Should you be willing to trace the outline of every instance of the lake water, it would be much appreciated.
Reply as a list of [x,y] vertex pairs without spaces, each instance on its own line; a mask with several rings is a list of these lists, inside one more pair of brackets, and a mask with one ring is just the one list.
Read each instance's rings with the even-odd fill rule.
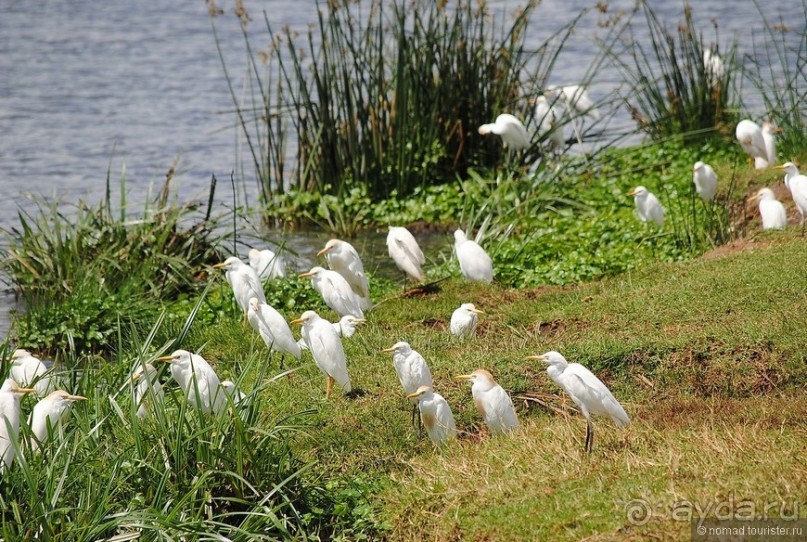
[[[96,202],[104,192],[107,168],[111,168],[114,189],[124,173],[130,199],[141,202],[152,185],[159,186],[167,170],[179,159],[175,182],[181,200],[204,195],[213,172],[222,181],[227,180],[236,163],[236,136],[231,100],[220,65],[205,1],[133,0],[40,0],[36,2],[0,1],[0,228],[15,227],[17,208],[33,209],[25,194],[55,196],[71,202],[81,198]],[[704,0],[693,2],[696,17],[705,36],[714,36],[710,19],[719,21],[720,35],[726,42],[734,33],[747,37],[750,29],[764,36],[757,9],[751,0]],[[592,9],[575,31],[549,81],[561,85],[581,81],[595,52],[594,37],[605,32],[597,25],[605,16]],[[314,1],[245,1],[254,21],[259,21],[263,9],[276,29],[286,24],[303,31],[317,17]],[[585,8],[593,8],[594,1],[545,0],[537,10],[530,27],[528,45],[538,43]],[[228,13],[216,21],[232,76],[238,81],[243,70],[243,43],[229,2],[219,2]],[[789,36],[797,40],[805,32],[801,0],[765,0],[767,20],[803,26],[789,29]],[[275,242],[287,241],[301,255],[300,267],[306,267],[322,240],[303,236],[274,233]],[[603,72],[589,89],[595,99],[611,92],[620,81],[616,69]],[[651,1],[659,16],[671,25],[683,19],[681,2]],[[514,1],[489,1],[490,8],[510,12],[523,3]],[[244,182],[238,197],[247,204],[257,193],[251,183]],[[632,9],[633,1],[607,1],[609,13]],[[368,250],[383,252],[383,233],[366,241]],[[228,205],[233,199],[221,188],[229,183],[220,182],[220,205]],[[252,32],[261,36],[259,23],[252,22]],[[741,42],[741,52],[750,52],[748,41]],[[5,316],[0,315],[0,327],[6,327]]]

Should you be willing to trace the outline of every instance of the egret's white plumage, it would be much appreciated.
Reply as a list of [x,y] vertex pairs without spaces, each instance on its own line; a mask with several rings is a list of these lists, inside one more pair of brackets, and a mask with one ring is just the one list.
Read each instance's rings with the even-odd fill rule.
[[138,365],[131,379],[134,384],[133,395],[133,399],[137,409],[136,415],[139,419],[143,419],[148,415],[149,409],[161,408],[164,398],[164,391],[158,377],[156,368],[150,362],[143,365]]
[[444,398],[439,394],[434,392],[431,386],[421,386],[413,393],[407,395],[407,398],[415,400],[419,409],[422,422],[426,429],[427,433],[435,446],[439,446],[447,441],[456,437],[456,426],[452,411]]
[[450,334],[461,337],[472,337],[475,333],[477,325],[477,314],[484,314],[484,312],[476,308],[473,303],[464,303],[452,313],[450,321]]
[[709,202],[713,201],[717,191],[718,181],[717,176],[713,168],[709,165],[701,161],[697,161],[693,167],[693,182],[695,185],[696,191],[701,198]]
[[528,359],[534,359],[542,361],[548,365],[547,372],[551,379],[567,393],[582,412],[587,421],[587,434],[585,450],[590,452],[593,445],[593,429],[590,418],[592,414],[608,417],[620,428],[627,426],[630,420],[623,408],[603,383],[587,368],[577,363],[569,363],[559,352],[551,351],[538,356],[529,356]]
[[470,374],[456,376],[460,380],[468,380],[472,382],[472,394],[475,405],[483,417],[492,435],[502,434],[519,429],[519,424],[511,398],[503,388],[497,384],[490,373],[483,369],[477,369]]
[[461,272],[466,279],[474,281],[491,282],[493,279],[493,270],[492,261],[490,257],[480,245],[475,240],[469,240],[463,230],[458,229],[454,232],[455,242],[455,250],[460,266]]
[[216,264],[213,267],[217,269],[226,269],[225,275],[234,292],[235,299],[246,315],[249,308],[249,300],[254,297],[262,303],[266,302],[260,278],[254,270],[235,256],[231,256],[222,263]]
[[707,48],[703,52],[703,58],[704,68],[707,80],[710,86],[715,87],[721,83],[725,75],[725,68],[723,60],[719,54]]
[[535,118],[538,125],[537,133],[542,139],[548,136],[550,143],[555,147],[561,147],[565,144],[564,131],[562,121],[562,111],[553,103],[544,95],[539,95],[535,100]]
[[200,355],[191,353],[186,350],[176,350],[170,355],[157,358],[158,361],[169,362],[172,375],[179,385],[191,407],[200,410],[205,414],[214,413],[218,415],[226,410],[226,398],[223,391],[220,387],[220,379],[208,362]]
[[768,167],[768,153],[763,136],[761,127],[751,120],[745,119],[739,122],[735,130],[735,136],[743,149],[754,161],[756,169],[763,169]]
[[646,222],[651,221],[660,226],[664,226],[664,209],[655,195],[650,192],[643,186],[638,186],[628,193],[633,196],[638,216],[642,222]]
[[569,112],[575,111],[582,115],[588,115],[595,119],[600,119],[601,115],[596,108],[594,103],[588,94],[585,86],[579,85],[568,85],[560,87],[548,87],[546,93],[551,96],[556,95],[563,100]]
[[47,442],[49,435],[48,427],[50,427],[52,432],[60,429],[63,422],[65,421],[74,402],[82,400],[86,400],[87,397],[72,395],[63,390],[56,390],[39,401],[34,407],[29,417],[28,423],[31,429],[33,435],[31,446],[33,450],[38,450],[40,446]]
[[519,119],[510,114],[505,113],[497,116],[495,123],[485,124],[481,125],[478,130],[478,134],[485,135],[490,133],[501,136],[504,146],[517,151],[530,147],[530,136],[523,124]]
[[388,253],[395,263],[397,267],[416,282],[422,282],[425,278],[422,267],[425,263],[425,257],[413,235],[405,227],[396,227],[391,226],[386,241],[388,249]]
[[758,200],[758,203],[763,229],[784,229],[787,225],[787,216],[786,211],[782,203],[776,199],[774,192],[769,188],[766,187],[759,190],[752,198],[752,200]]
[[314,311],[305,311],[300,318],[292,321],[291,324],[302,324],[302,336],[309,347],[316,364],[327,377],[326,398],[330,395],[335,381],[346,392],[350,392],[352,389],[346,365],[346,358],[341,341],[331,323],[323,319]]
[[[338,336],[341,338],[349,338],[354,335],[358,326],[366,322],[366,320],[362,318],[357,318],[351,315],[344,315],[339,321],[331,323]],[[298,346],[303,350],[308,350],[309,348],[304,338],[297,341]]]
[[763,123],[761,131],[763,140],[765,147],[767,164],[772,166],[777,163],[776,140],[776,132],[781,131],[781,130],[773,125],[771,121],[765,120]]
[[786,172],[784,181],[790,192],[797,209],[801,216],[800,225],[804,226],[807,213],[807,176],[800,173],[796,165],[791,162],[788,162],[780,166],[776,166],[776,169],[784,170]]
[[381,351],[386,352],[391,352],[393,355],[393,365],[399,380],[407,395],[415,393],[422,386],[432,386],[433,382],[430,370],[423,356],[411,348],[407,342],[398,342],[391,347]]
[[275,309],[266,303],[261,303],[254,297],[249,300],[248,320],[252,328],[257,331],[270,351],[278,352],[282,355],[290,354],[298,360],[301,356],[301,351],[289,325],[281,314]]
[[246,398],[246,394],[241,391],[237,389],[236,385],[233,381],[229,380],[225,380],[220,383],[221,388],[226,395],[229,399],[235,406],[239,406]]
[[12,378],[5,380],[0,390],[0,473],[11,467],[15,456],[15,449],[12,442],[18,439],[19,435],[20,416],[21,412],[20,399],[24,394],[36,392],[31,388],[21,388]]
[[16,349],[11,356],[11,362],[10,377],[21,386],[25,388],[32,387],[36,389],[37,395],[43,397],[53,390],[52,376],[44,363],[38,358],[32,355],[29,351],[22,349]]
[[321,295],[327,306],[337,313],[340,317],[348,314],[360,318],[364,317],[361,300],[342,275],[334,271],[315,266],[308,272],[300,274],[299,278],[311,278],[312,285]]
[[318,251],[317,256],[325,255],[329,268],[343,276],[360,300],[362,309],[369,309],[372,305],[370,298],[369,285],[360,256],[357,251],[350,243],[337,239],[330,239],[322,250]]
[[268,249],[258,249],[252,248],[249,252],[249,265],[256,273],[261,280],[268,280],[285,277],[286,271],[286,264],[284,259],[279,252],[276,253]]

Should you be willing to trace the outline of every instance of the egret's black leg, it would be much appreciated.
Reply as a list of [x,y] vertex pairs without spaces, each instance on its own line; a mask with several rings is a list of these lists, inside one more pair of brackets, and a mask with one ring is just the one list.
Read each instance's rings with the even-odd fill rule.
[[587,431],[585,449],[586,453],[590,453],[593,448],[594,433],[590,421],[587,420]]

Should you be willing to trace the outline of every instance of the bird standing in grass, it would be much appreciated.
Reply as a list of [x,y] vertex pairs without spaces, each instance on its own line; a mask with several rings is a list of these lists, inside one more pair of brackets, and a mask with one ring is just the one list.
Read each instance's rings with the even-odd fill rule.
[[782,203],[776,199],[774,192],[770,189],[766,187],[761,189],[752,197],[752,201],[758,200],[758,203],[763,229],[782,229],[787,227],[787,216],[786,211]]
[[286,270],[285,261],[280,254],[267,249],[260,250],[253,248],[249,252],[249,265],[256,273],[260,280],[269,280],[285,276]]
[[299,274],[299,278],[311,278],[312,285],[321,295],[326,305],[341,317],[349,314],[358,318],[363,318],[362,303],[359,297],[352,289],[349,284],[342,275],[334,271],[315,266],[309,272]]
[[519,429],[519,424],[511,398],[503,388],[497,384],[490,373],[483,369],[478,369],[469,374],[456,376],[457,380],[467,380],[472,382],[471,390],[474,402],[478,410],[482,415],[492,435],[504,434]]
[[316,364],[327,377],[326,397],[330,396],[335,381],[347,393],[351,392],[352,388],[346,365],[346,358],[341,341],[331,323],[323,319],[314,311],[305,311],[300,318],[292,321],[291,324],[302,324],[302,335],[309,347]]
[[664,209],[655,195],[650,192],[643,186],[638,186],[629,192],[628,195],[633,196],[638,216],[641,221],[646,223],[651,221],[660,226],[664,226]]
[[497,116],[495,123],[485,124],[481,125],[478,129],[479,135],[485,135],[491,133],[500,136],[505,147],[515,151],[526,149],[530,146],[530,137],[522,122],[517,118],[510,114],[505,113]]
[[[413,350],[407,342],[398,342],[391,347],[382,350],[382,352],[391,352],[393,355],[393,365],[399,380],[407,396],[416,392],[420,387],[425,386],[431,387],[433,383],[430,370],[424,358],[417,351]],[[414,425],[417,408],[417,400],[413,401],[412,423]]]
[[229,399],[235,406],[239,406],[246,398],[246,394],[239,390],[234,382],[230,380],[225,380],[221,382],[221,388],[225,394]]
[[547,373],[556,384],[566,391],[585,416],[587,423],[587,429],[585,447],[585,452],[591,452],[593,447],[594,433],[590,418],[591,413],[608,417],[620,428],[627,426],[630,420],[623,408],[603,383],[585,367],[577,363],[569,364],[561,354],[554,350],[538,356],[531,356],[527,358],[541,361],[547,364]]
[[283,356],[288,353],[298,360],[301,356],[301,350],[295,338],[289,325],[281,314],[275,309],[266,303],[262,303],[253,297],[249,302],[248,320],[252,328],[259,334],[270,351],[278,352]]
[[474,336],[477,325],[477,314],[484,314],[484,312],[476,308],[473,303],[464,303],[452,313],[449,330],[451,334],[463,338]]
[[393,260],[398,268],[411,278],[416,283],[422,282],[425,278],[422,267],[425,263],[425,257],[413,235],[405,227],[396,227],[390,226],[386,242],[389,255]]
[[792,162],[788,162],[774,168],[786,171],[784,181],[790,192],[797,209],[801,215],[801,219],[800,223],[802,228],[802,234],[804,233],[805,217],[807,214],[807,176],[800,174],[798,169]]
[[28,393],[32,393],[37,390],[30,388],[21,388],[12,378],[5,380],[0,390],[0,473],[4,473],[6,469],[11,467],[16,454],[13,442],[19,438],[20,412],[21,414],[20,397]]
[[562,121],[562,112],[558,110],[554,103],[550,103],[549,99],[544,95],[540,95],[535,100],[535,119],[539,127],[537,132],[540,138],[548,136],[551,144],[556,150],[564,146],[565,141]]
[[459,229],[454,232],[455,242],[455,250],[463,276],[467,279],[473,281],[491,282],[493,279],[493,270],[492,261],[490,257],[485,251],[476,241],[467,239],[465,232]]
[[262,304],[266,302],[261,282],[257,274],[249,265],[245,264],[238,258],[233,256],[226,259],[224,262],[216,264],[213,267],[217,269],[223,269],[226,271],[225,276],[228,282],[232,287],[236,301],[244,312],[245,320],[247,316],[247,312],[249,308],[249,300],[254,297],[258,299]]
[[776,133],[781,132],[781,129],[773,125],[770,120],[764,120],[761,131],[763,141],[765,146],[767,165],[772,166],[777,163],[778,159],[776,149]]
[[136,415],[140,419],[145,418],[148,414],[149,408],[160,408],[163,403],[164,397],[164,391],[158,377],[156,368],[151,363],[147,363],[138,367],[131,379],[135,386],[133,392],[134,403],[137,407]]
[[204,414],[214,413],[218,415],[224,412],[226,408],[226,398],[223,391],[220,387],[220,380],[216,373],[206,360],[200,355],[191,353],[186,350],[176,350],[170,355],[157,358],[158,361],[171,363],[171,372],[173,377],[179,385],[191,407],[200,411]]
[[701,161],[697,161],[693,167],[693,181],[696,191],[701,198],[709,203],[713,201],[717,191],[718,181],[717,176],[713,168],[709,165]]
[[357,251],[350,243],[337,239],[330,239],[322,250],[318,251],[317,256],[324,255],[330,269],[340,274],[348,283],[353,291],[359,298],[361,302],[361,308],[365,310],[371,308],[372,304],[370,299],[369,282],[366,276],[362,262]]
[[22,349],[16,349],[11,356],[11,367],[9,376],[22,387],[33,387],[39,396],[43,397],[52,391],[52,378],[46,365],[38,358],[32,355],[29,351]]
[[735,136],[743,149],[754,163],[755,169],[763,169],[768,167],[768,153],[763,136],[762,129],[758,124],[748,119],[744,119],[739,122],[735,130]]
[[456,426],[452,411],[444,398],[440,394],[433,392],[432,386],[421,386],[414,393],[408,394],[407,398],[417,401],[417,407],[419,408],[421,421],[435,446],[439,446],[456,437]]
[[[362,318],[357,318],[351,315],[344,315],[339,321],[331,323],[332,326],[337,334],[341,338],[349,338],[354,335],[358,326],[366,322],[366,320]],[[298,346],[303,350],[308,350],[309,348],[304,338],[297,341]]]
[[28,422],[33,435],[31,446],[33,450],[39,450],[40,446],[47,443],[50,432],[60,429],[66,419],[73,404],[77,401],[88,399],[82,396],[72,395],[63,390],[58,390],[51,393],[37,403],[30,415]]

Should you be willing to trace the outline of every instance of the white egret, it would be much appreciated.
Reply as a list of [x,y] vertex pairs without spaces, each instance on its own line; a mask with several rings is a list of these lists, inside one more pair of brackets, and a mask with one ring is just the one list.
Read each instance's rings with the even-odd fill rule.
[[310,271],[300,274],[299,278],[311,278],[312,285],[321,295],[327,306],[329,307],[341,317],[349,314],[359,318],[363,318],[362,303],[359,297],[352,289],[349,284],[342,275],[334,271],[315,266]]
[[432,386],[421,386],[414,393],[408,394],[407,398],[415,400],[420,411],[420,419],[435,446],[439,446],[456,437],[456,426],[452,411],[444,398],[440,394],[433,392]]
[[600,119],[601,115],[595,106],[594,102],[587,93],[585,86],[579,85],[568,85],[560,87],[547,87],[546,94],[550,96],[555,95],[564,101],[569,112],[576,111],[581,115],[588,115],[595,119]]
[[450,334],[464,338],[474,336],[477,325],[477,314],[485,314],[482,310],[476,308],[473,303],[465,303],[453,312],[450,321]]
[[206,360],[200,355],[191,353],[186,350],[176,350],[170,355],[157,358],[158,361],[171,363],[171,372],[173,377],[179,385],[191,407],[199,410],[205,414],[214,413],[218,415],[226,410],[226,397],[220,387],[220,379]]
[[540,95],[535,100],[535,119],[538,124],[538,128],[537,132],[540,138],[544,138],[548,136],[549,140],[553,147],[558,148],[562,147],[565,142],[564,131],[562,122],[562,113],[554,104],[550,102],[546,96]]
[[146,418],[149,408],[161,408],[164,398],[164,391],[158,377],[156,368],[150,362],[144,365],[139,365],[131,378],[132,382],[135,384],[133,392],[134,403],[137,407],[136,415],[140,419]]
[[335,381],[348,394],[352,389],[346,365],[346,357],[339,337],[330,322],[321,318],[315,311],[305,311],[300,318],[292,321],[291,324],[302,324],[302,334],[312,353],[315,363],[327,377],[326,397],[330,396]]
[[798,168],[791,161],[774,168],[786,171],[784,181],[790,192],[797,209],[801,216],[802,233],[804,232],[805,218],[807,215],[807,176],[800,174]]
[[266,302],[264,293],[260,279],[257,274],[249,265],[245,264],[238,258],[234,256],[228,258],[222,263],[215,264],[213,268],[226,270],[226,278],[233,290],[236,301],[243,311],[246,319],[250,299],[255,297],[262,303]]
[[707,81],[711,87],[716,87],[721,83],[725,75],[725,67],[721,56],[716,52],[714,52],[710,49],[704,49],[703,54],[703,63]]
[[52,376],[49,374],[49,370],[43,362],[28,351],[23,349],[16,349],[11,356],[11,367],[9,376],[22,387],[32,387],[36,389],[37,395],[43,397],[53,390]]
[[344,277],[361,301],[361,309],[370,309],[372,305],[370,298],[369,285],[362,262],[357,251],[350,243],[337,239],[330,239],[322,250],[318,251],[317,256],[324,255],[331,270],[335,271]]
[[763,123],[761,132],[766,151],[766,159],[768,165],[773,165],[777,163],[776,140],[776,133],[781,132],[781,129],[773,125],[770,120],[765,120]]
[[70,394],[63,390],[56,390],[39,401],[34,407],[29,417],[28,422],[33,435],[31,446],[33,450],[37,450],[48,441],[49,433],[61,428],[68,415],[73,404],[77,401],[86,400],[86,397]]
[[633,196],[638,216],[642,222],[652,221],[660,226],[664,226],[664,209],[655,195],[650,192],[643,186],[638,186],[629,192],[628,195]]
[[519,119],[510,114],[505,113],[497,116],[495,123],[485,124],[481,125],[478,129],[479,134],[484,135],[492,133],[501,137],[505,147],[516,151],[528,148],[530,145],[530,136],[523,124]]
[[627,426],[630,420],[627,414],[605,385],[587,368],[577,363],[569,364],[563,356],[554,350],[537,356],[530,356],[526,359],[533,359],[542,361],[548,365],[547,372],[551,379],[559,386],[567,392],[574,402],[581,410],[587,421],[587,427],[585,451],[590,452],[593,447],[594,433],[590,418],[591,414],[602,415],[610,418],[620,428]]
[[764,187],[757,192],[751,199],[751,201],[758,200],[759,208],[763,229],[782,229],[787,227],[787,216],[786,211],[782,203],[776,199],[774,192],[770,188]]
[[394,261],[397,267],[416,282],[422,282],[425,278],[422,267],[425,263],[425,257],[413,235],[405,227],[396,227],[390,226],[388,235],[386,241],[389,255]]
[[[354,335],[358,326],[366,322],[366,320],[362,318],[357,318],[350,315],[344,315],[339,321],[331,323],[338,336],[342,338],[349,338]],[[303,337],[297,341],[298,346],[303,350],[308,350],[309,348]]]
[[295,339],[291,329],[283,316],[275,309],[266,303],[259,302],[257,298],[253,297],[249,301],[248,320],[252,328],[257,331],[270,351],[279,352],[282,356],[288,353],[297,359],[301,358],[301,350]]
[[276,253],[268,249],[259,250],[252,247],[248,253],[250,267],[255,271],[260,280],[268,280],[285,277],[286,271],[286,264],[284,259],[279,252]]
[[492,435],[502,434],[519,429],[519,424],[511,398],[503,388],[497,384],[490,373],[483,369],[477,369],[470,374],[456,376],[457,380],[468,380],[472,382],[472,394],[475,405],[483,417]]
[[[391,352],[393,355],[393,366],[400,382],[407,396],[416,392],[422,386],[432,386],[433,384],[431,372],[423,356],[411,348],[407,342],[398,342],[391,347],[382,350],[382,352]],[[414,426],[417,407],[417,400],[413,400],[413,404],[412,421]]]
[[768,154],[761,127],[749,119],[743,119],[737,125],[735,131],[736,138],[744,150],[754,162],[756,169],[763,169],[768,167]]
[[713,201],[717,191],[718,181],[717,176],[713,168],[709,165],[701,161],[697,161],[693,167],[693,182],[695,185],[696,191],[702,199],[709,202]]
[[20,414],[20,397],[26,394],[36,392],[34,388],[21,388],[12,378],[5,380],[0,390],[0,473],[5,472],[6,468],[10,468],[15,457],[15,449],[13,443],[19,436]]
[[469,240],[463,230],[458,229],[454,232],[455,242],[455,250],[460,266],[461,272],[466,279],[473,281],[491,282],[493,279],[493,270],[492,261],[490,257],[480,245],[475,240]]
[[236,385],[233,381],[229,380],[225,380],[220,383],[221,388],[226,395],[232,402],[235,406],[239,406],[246,398],[246,394],[241,391],[237,389]]

